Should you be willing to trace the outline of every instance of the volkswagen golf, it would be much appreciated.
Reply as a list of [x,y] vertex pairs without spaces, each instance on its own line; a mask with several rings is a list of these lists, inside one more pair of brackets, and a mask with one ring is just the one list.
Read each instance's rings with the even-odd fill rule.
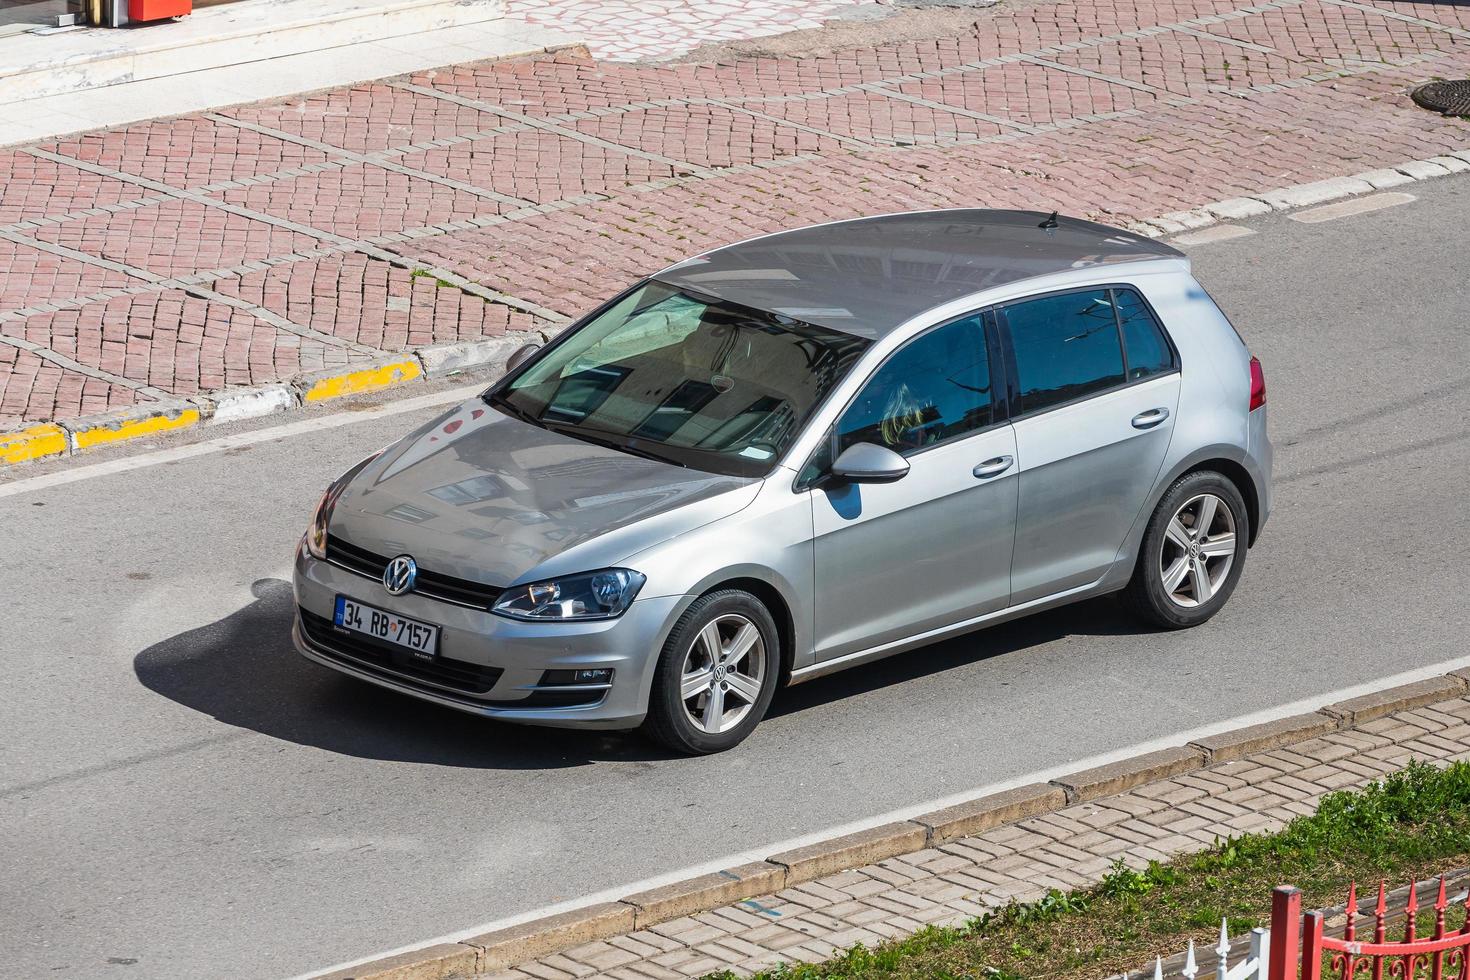
[[687,259],[629,288],[543,346],[519,349],[498,383],[352,467],[325,490],[295,557],[295,645],[306,658],[356,678],[452,708],[514,723],[645,731],[679,753],[710,753],[736,746],[758,725],[778,688],[1084,598],[1114,593],[1147,624],[1169,630],[1205,623],[1228,601],[1270,509],[1271,455],[1261,366],[1174,248],[1122,230],[1053,214],[971,209],[896,214],[832,223],[757,238]]

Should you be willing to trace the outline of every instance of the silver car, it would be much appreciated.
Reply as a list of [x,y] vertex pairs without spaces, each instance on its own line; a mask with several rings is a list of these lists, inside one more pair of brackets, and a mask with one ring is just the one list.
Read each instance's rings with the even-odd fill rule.
[[677,751],[703,754],[736,746],[764,716],[777,688],[1069,602],[1114,592],[1149,624],[1168,629],[1199,625],[1227,602],[1270,507],[1271,455],[1261,367],[1174,248],[1092,222],[1023,211],[939,210],[823,224],[727,246],[669,267],[611,300],[540,349],[524,348],[493,387],[354,466],[326,490],[295,558],[296,646],[308,658],[354,677],[449,707],[518,723],[645,731]]

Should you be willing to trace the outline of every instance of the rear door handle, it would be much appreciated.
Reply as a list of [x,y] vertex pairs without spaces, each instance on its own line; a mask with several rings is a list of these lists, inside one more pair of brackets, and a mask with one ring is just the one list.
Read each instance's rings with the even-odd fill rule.
[[1014,456],[1006,455],[987,460],[975,466],[972,472],[975,477],[983,479],[999,475],[1009,469],[1014,463]]
[[1160,407],[1139,413],[1131,421],[1132,426],[1138,429],[1147,429],[1158,425],[1169,417],[1169,409]]

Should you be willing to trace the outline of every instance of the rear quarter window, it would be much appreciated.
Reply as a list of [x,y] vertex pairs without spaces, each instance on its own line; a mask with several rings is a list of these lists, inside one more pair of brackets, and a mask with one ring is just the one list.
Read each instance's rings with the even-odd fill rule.
[[1140,295],[1133,289],[1121,288],[1114,290],[1114,301],[1124,339],[1129,380],[1136,380],[1171,372],[1176,366],[1173,352],[1160,325]]

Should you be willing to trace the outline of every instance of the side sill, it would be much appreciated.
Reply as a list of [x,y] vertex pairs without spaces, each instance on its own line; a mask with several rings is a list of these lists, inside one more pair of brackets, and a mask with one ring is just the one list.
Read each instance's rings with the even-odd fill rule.
[[1101,586],[1107,574],[1093,582],[953,624],[793,670],[789,684],[793,685],[858,665],[871,662],[918,647],[1030,614],[1043,609],[1076,601],[1106,592]]

